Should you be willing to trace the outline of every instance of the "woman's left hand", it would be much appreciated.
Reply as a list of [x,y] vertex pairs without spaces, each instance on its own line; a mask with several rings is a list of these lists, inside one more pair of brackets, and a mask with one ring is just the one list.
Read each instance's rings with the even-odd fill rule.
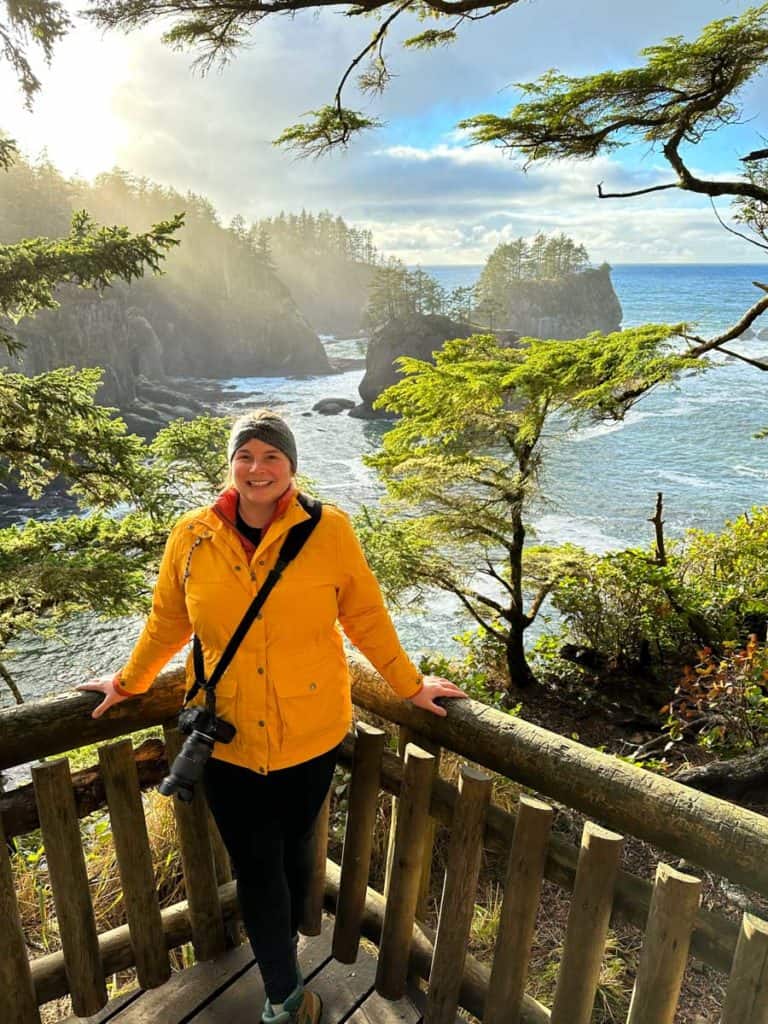
[[415,706],[444,718],[447,714],[446,709],[435,703],[435,699],[443,697],[452,698],[468,697],[458,686],[446,679],[438,676],[424,675],[421,689],[413,696],[408,699]]

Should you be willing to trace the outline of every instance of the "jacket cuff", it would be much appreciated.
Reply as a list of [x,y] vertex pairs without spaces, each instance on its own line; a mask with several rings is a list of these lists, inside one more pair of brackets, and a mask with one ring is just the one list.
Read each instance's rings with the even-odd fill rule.
[[121,685],[120,676],[120,672],[116,672],[112,680],[112,683],[116,692],[122,697],[135,697],[137,694],[127,689]]

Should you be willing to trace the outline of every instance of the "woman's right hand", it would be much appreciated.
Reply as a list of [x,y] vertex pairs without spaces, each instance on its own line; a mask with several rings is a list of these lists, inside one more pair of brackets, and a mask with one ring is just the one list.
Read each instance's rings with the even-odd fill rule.
[[118,687],[120,674],[116,673],[109,677],[99,677],[76,687],[78,691],[91,692],[100,692],[104,694],[104,699],[94,710],[91,717],[98,718],[112,706],[134,696],[119,691]]

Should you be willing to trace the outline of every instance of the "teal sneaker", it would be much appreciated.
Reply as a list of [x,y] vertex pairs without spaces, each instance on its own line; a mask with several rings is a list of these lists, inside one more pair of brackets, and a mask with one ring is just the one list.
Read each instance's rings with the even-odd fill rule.
[[262,1024],[319,1024],[322,1013],[322,1001],[317,994],[304,989],[303,984],[299,984],[285,1001],[281,1012],[275,1012],[268,998],[262,1015]]

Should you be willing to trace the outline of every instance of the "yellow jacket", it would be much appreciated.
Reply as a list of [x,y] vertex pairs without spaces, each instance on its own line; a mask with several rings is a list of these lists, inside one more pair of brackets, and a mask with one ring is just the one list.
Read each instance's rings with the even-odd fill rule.
[[[238,733],[230,744],[216,744],[212,755],[264,774],[311,759],[339,744],[351,724],[352,708],[348,669],[337,619],[346,634],[402,698],[413,696],[421,686],[421,676],[402,648],[376,582],[345,512],[324,504],[321,518],[303,549],[286,570],[265,603],[216,688],[217,714],[235,725]],[[184,514],[169,536],[154,592],[152,611],[129,660],[119,674],[121,689],[136,694],[146,691],[167,661],[187,643],[193,631],[202,640],[207,678],[274,563],[286,532],[308,516],[294,494],[284,511],[269,525],[249,562],[236,528],[221,519],[211,507]],[[194,679],[191,652],[186,667],[189,686]]]

